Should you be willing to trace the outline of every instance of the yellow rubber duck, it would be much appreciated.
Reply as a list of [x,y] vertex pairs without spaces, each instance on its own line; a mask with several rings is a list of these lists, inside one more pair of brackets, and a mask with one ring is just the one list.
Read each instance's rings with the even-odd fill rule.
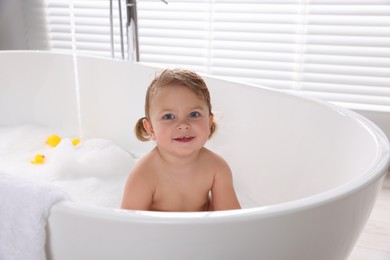
[[58,136],[58,135],[52,134],[54,135],[51,135],[47,138],[46,143],[52,147],[56,147],[61,141],[61,137]]
[[80,139],[76,138],[75,137],[72,141],[72,143],[75,147],[76,146],[80,143]]
[[36,164],[43,164],[45,159],[45,156],[41,154],[36,154],[33,161],[32,159],[31,162],[31,163]]

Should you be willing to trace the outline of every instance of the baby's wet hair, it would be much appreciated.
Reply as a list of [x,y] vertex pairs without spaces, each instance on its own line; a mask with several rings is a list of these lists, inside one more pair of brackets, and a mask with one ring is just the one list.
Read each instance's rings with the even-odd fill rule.
[[[149,120],[150,116],[150,108],[151,100],[159,91],[162,88],[169,85],[174,85],[186,87],[199,97],[201,99],[205,101],[208,107],[210,116],[213,116],[212,110],[211,99],[209,91],[207,86],[203,78],[196,73],[190,70],[177,68],[175,69],[166,69],[160,73],[156,75],[148,87],[146,94],[145,101],[145,116],[139,119],[136,124],[135,128],[135,132],[138,139],[142,141],[150,141],[151,137],[144,127],[143,120]],[[210,132],[209,139],[215,133],[217,126],[215,122],[213,121],[210,127]]]

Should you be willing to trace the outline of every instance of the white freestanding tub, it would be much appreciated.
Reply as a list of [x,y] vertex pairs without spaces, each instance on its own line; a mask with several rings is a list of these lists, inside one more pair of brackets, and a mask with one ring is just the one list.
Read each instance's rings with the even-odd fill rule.
[[[389,159],[389,145],[386,137],[374,124],[353,112],[321,102],[266,89],[205,77],[212,95],[213,108],[219,118],[219,129],[208,145],[228,161],[233,171],[237,191],[261,206],[232,211],[185,213],[175,213],[131,211],[82,205],[74,201],[61,202],[53,206],[48,220],[46,249],[48,258],[56,260],[113,259],[190,259],[339,260],[347,258],[370,214],[388,167]],[[32,124],[54,127],[78,128],[78,116],[74,80],[72,56],[45,52],[0,52],[0,126]],[[145,152],[154,145],[138,142],[133,133],[133,127],[137,119],[143,115],[144,97],[147,86],[154,75],[156,69],[138,64],[88,57],[78,57],[81,110],[83,132],[88,136],[108,138],[126,150]]]

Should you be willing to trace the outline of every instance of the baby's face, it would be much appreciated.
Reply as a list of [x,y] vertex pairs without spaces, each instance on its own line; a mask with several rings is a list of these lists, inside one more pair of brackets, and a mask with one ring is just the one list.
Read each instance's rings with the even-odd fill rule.
[[187,88],[179,85],[170,85],[162,88],[152,99],[150,105],[150,125],[146,127],[153,139],[156,141],[159,148],[179,156],[185,156],[201,149],[208,139],[210,132],[210,127],[213,119],[209,112],[208,106],[204,100],[200,99],[197,95]]

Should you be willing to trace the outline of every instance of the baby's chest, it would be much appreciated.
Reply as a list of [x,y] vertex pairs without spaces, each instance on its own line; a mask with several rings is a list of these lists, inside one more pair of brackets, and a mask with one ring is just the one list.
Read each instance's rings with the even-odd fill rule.
[[162,197],[167,197],[181,199],[187,199],[204,198],[205,195],[208,194],[212,187],[212,180],[204,180],[192,179],[194,180],[180,181],[179,180],[173,181],[161,182],[157,185],[156,190],[156,195],[160,195]]
[[198,210],[203,208],[209,201],[209,193],[212,186],[212,180],[201,180],[203,181],[194,180],[192,181],[186,181],[162,182],[157,185],[156,188],[153,201],[154,201],[156,205],[160,205],[167,208],[179,209],[183,210],[187,209]]

